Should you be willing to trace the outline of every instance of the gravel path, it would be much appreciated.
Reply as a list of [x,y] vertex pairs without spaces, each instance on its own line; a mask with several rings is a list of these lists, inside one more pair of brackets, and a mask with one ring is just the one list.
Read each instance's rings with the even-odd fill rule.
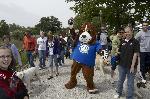
[[[103,77],[99,70],[96,70],[95,72],[94,81],[96,86],[99,90],[99,93],[95,94],[89,94],[86,90],[86,84],[84,79],[83,78],[82,72],[79,73],[77,77],[78,81],[78,85],[73,89],[67,90],[64,86],[65,82],[66,84],[69,79],[70,75],[70,69],[72,62],[72,61],[67,59],[66,61],[65,59],[65,63],[63,66],[59,67],[60,75],[56,77],[56,76],[52,79],[51,80],[47,80],[47,79],[49,75],[49,68],[42,70],[40,70],[40,76],[42,81],[42,85],[39,85],[39,82],[36,80],[34,80],[31,84],[32,89],[33,93],[30,94],[30,99],[113,99],[113,95],[115,94],[115,89],[116,85],[112,85],[111,83],[110,74],[110,66],[107,66],[105,70],[106,70],[106,75],[104,76]],[[141,89],[144,96],[142,99],[149,99],[150,95],[148,93],[149,89]],[[125,95],[124,97],[119,98],[121,99],[125,99]],[[115,74],[118,75],[118,73]],[[135,99],[137,99],[136,97]]]

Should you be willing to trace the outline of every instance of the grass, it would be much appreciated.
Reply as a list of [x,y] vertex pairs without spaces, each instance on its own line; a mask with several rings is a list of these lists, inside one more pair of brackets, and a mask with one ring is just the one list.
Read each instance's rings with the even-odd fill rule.
[[[19,51],[22,50],[22,41],[16,40],[15,41],[13,38],[12,43],[15,44]],[[27,64],[27,60],[26,53],[24,52],[20,52],[20,54],[22,62],[23,65]]]

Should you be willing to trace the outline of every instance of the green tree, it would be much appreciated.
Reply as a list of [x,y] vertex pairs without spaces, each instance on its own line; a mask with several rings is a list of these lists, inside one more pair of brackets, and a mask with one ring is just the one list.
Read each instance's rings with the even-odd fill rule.
[[[150,8],[150,4],[148,0],[65,0],[68,2],[75,2],[74,6],[70,8],[75,12],[75,13],[82,17],[84,17],[80,19],[84,19],[89,21],[92,22],[93,18],[98,17],[100,17],[100,9],[102,12],[102,16],[101,14],[102,19],[102,23],[106,25],[110,26],[110,28],[117,28],[121,26],[122,25],[128,25],[126,24],[130,23],[134,26],[135,22],[134,24],[135,21],[139,21],[143,20],[144,17],[147,17],[149,19]],[[79,20],[78,22],[80,22]],[[100,23],[100,20],[99,21]]]
[[39,35],[39,33],[40,29],[36,27],[27,27],[26,29],[31,31],[31,34],[34,35]]
[[39,32],[41,30],[47,32],[52,31],[50,32],[55,33],[60,30],[61,30],[62,24],[58,19],[59,18],[53,17],[55,16],[51,16],[49,17],[42,17],[39,22],[39,24],[35,25],[35,27]]
[[24,35],[24,30],[18,29],[14,30],[12,33],[11,31],[11,35],[14,39],[18,40],[22,40]]
[[9,24],[9,29],[10,33],[12,36],[14,38],[18,40],[22,40],[24,33],[26,29],[25,27],[18,25],[17,26],[14,22],[13,24]]
[[12,32],[18,29],[21,29],[22,27],[18,25],[17,25],[14,23],[10,24],[9,25],[9,31]]
[[4,21],[6,20],[1,20],[0,23],[0,37],[2,37],[4,35],[9,34],[9,25]]

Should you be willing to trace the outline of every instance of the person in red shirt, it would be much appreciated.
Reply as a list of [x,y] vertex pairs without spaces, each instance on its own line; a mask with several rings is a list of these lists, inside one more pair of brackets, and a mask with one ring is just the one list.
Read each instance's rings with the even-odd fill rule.
[[23,39],[23,50],[27,51],[26,52],[27,58],[30,65],[30,67],[35,67],[35,65],[33,61],[34,61],[34,57],[33,56],[36,52],[36,39],[33,37],[32,36],[30,31],[26,31],[25,34],[24,38]]

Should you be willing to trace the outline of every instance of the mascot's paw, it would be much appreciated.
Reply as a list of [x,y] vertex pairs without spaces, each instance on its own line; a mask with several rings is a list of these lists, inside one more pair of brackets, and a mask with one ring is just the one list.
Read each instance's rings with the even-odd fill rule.
[[71,82],[73,81],[69,81],[66,85],[65,83],[65,87],[68,89],[72,89],[73,88],[77,85],[77,81]]
[[96,94],[98,91],[98,89],[94,88],[96,89],[91,89],[87,91],[91,94]]

